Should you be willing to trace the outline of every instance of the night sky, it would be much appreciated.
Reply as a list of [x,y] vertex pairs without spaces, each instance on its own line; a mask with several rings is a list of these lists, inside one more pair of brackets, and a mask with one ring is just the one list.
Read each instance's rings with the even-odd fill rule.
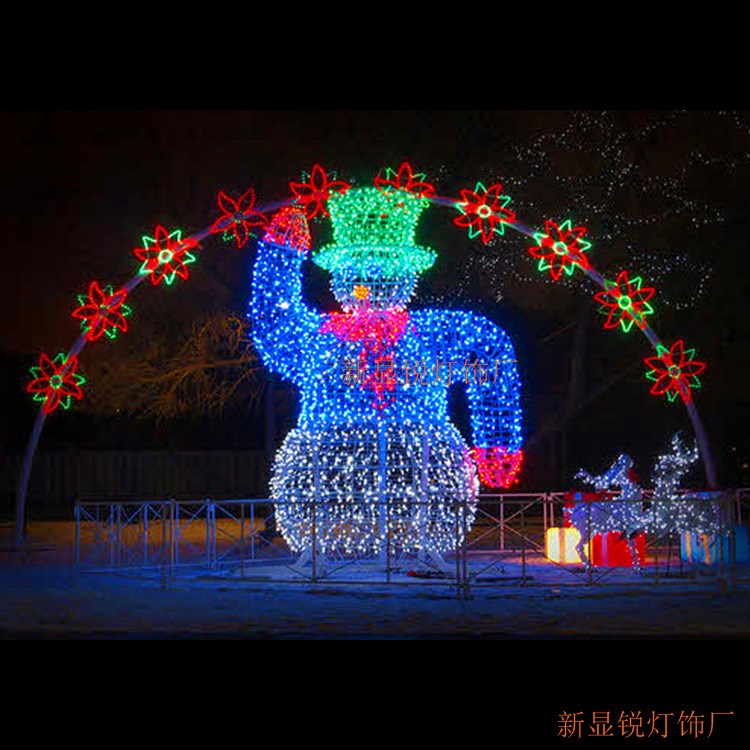
[[[69,311],[93,278],[112,284],[126,283],[138,269],[132,251],[157,224],[192,234],[205,229],[216,219],[218,191],[238,195],[253,186],[262,206],[288,197],[288,184],[317,162],[353,184],[369,184],[374,176],[407,160],[437,186],[441,195],[456,198],[462,188],[502,183],[521,222],[539,229],[546,218],[573,220],[588,227],[593,265],[606,274],[627,266],[657,288],[651,325],[664,340],[686,339],[709,364],[698,401],[717,451],[730,450],[744,435],[749,401],[745,375],[750,328],[745,311],[748,278],[744,267],[750,211],[750,111],[744,110],[78,110],[5,110],[0,115],[4,260],[0,349],[13,369],[6,380],[18,382],[17,365],[31,366],[40,352],[66,351],[78,336]],[[437,304],[482,310],[512,333],[529,393],[540,396],[527,406],[534,425],[542,422],[547,401],[562,393],[568,376],[565,353],[572,339],[564,333],[545,345],[546,338],[588,313],[592,322],[586,363],[588,388],[596,387],[613,365],[652,355],[645,339],[636,332],[627,339],[602,330],[588,287],[579,276],[557,287],[537,271],[524,236],[511,231],[485,248],[454,226],[447,208],[424,227],[426,241],[440,253],[436,267],[422,278],[414,306]],[[172,296],[177,310],[212,307],[211,281],[219,266],[230,293],[214,300],[216,309],[244,313],[253,254],[248,248],[243,255],[212,239],[206,243],[188,281],[167,290],[143,285],[134,292],[134,308],[142,297],[162,295],[143,305],[149,314],[169,316]],[[579,423],[578,446],[587,432],[608,435],[604,456],[632,443],[644,424],[664,419],[648,448],[666,443],[673,428],[688,428],[683,408],[651,398],[640,368],[616,390],[590,406],[602,419]],[[311,303],[329,307],[324,277],[311,270]],[[27,398],[9,387],[5,398]]]

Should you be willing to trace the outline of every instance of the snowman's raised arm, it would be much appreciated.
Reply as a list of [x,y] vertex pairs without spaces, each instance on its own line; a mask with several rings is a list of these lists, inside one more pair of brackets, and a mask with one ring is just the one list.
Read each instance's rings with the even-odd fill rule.
[[522,434],[521,385],[515,351],[509,336],[499,326],[482,316],[473,313],[444,311],[445,325],[449,334],[449,353],[454,369],[454,379],[464,384],[468,401],[472,434],[472,453],[482,484],[496,488],[507,488],[516,482],[522,463]]
[[323,318],[304,303],[302,295],[302,266],[310,251],[310,233],[304,214],[288,207],[275,215],[262,241],[258,242],[256,259],[253,270],[251,298],[249,316],[252,322],[251,337],[264,365],[292,382],[301,381],[308,369],[303,365],[311,353]]

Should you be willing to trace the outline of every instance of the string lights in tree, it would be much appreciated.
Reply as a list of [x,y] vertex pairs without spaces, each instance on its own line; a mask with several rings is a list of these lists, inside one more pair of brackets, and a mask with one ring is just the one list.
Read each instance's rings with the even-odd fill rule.
[[172,284],[177,276],[186,280],[189,274],[186,266],[195,262],[196,258],[190,251],[197,248],[198,244],[193,238],[181,239],[181,230],[177,229],[170,233],[162,226],[157,226],[153,238],[143,236],[143,247],[137,248],[133,251],[136,257],[143,262],[139,270],[140,275],[148,276],[154,287],[163,281],[168,285]]
[[[732,185],[738,171],[750,163],[750,128],[747,111],[670,110],[666,111],[568,110],[551,117],[544,115],[544,127],[538,127],[536,112],[512,113],[513,119],[528,117],[528,126],[508,140],[497,180],[513,186],[514,199],[520,189],[523,194],[523,211],[535,225],[546,216],[569,216],[574,210],[602,249],[602,263],[632,268],[658,290],[659,309],[696,310],[711,292],[712,272],[716,267],[705,239],[712,233],[718,237],[730,203],[713,185]],[[428,304],[470,305],[480,300],[510,298],[520,302],[543,293],[543,277],[516,252],[476,253],[467,253],[450,286],[420,297]],[[571,291],[580,289],[580,280],[563,274],[558,284]],[[483,155],[474,162],[482,169],[499,169],[498,162]],[[475,284],[479,277],[483,282],[481,290]],[[449,171],[442,179],[454,177]]]
[[78,362],[76,356],[68,356],[61,352],[51,359],[45,354],[40,355],[38,366],[33,366],[30,370],[34,378],[27,386],[27,392],[33,394],[33,400],[42,403],[43,414],[50,414],[60,407],[67,410],[71,404],[71,399],[80,400],[84,397],[80,386],[86,382],[84,377],[77,372]]
[[651,284],[659,287],[659,307],[666,307],[678,311],[694,309],[709,296],[715,265],[710,259],[698,258],[695,253],[691,253],[681,250],[673,250],[660,252],[639,250],[628,253],[633,265],[638,268],[640,273],[649,278]]
[[81,320],[81,330],[88,341],[96,341],[103,335],[110,339],[115,339],[118,330],[123,332],[127,330],[127,323],[126,319],[131,313],[131,308],[124,304],[128,291],[124,288],[114,293],[112,286],[107,286],[103,291],[97,281],[93,281],[90,285],[88,295],[78,295],[79,307],[72,312],[72,317]]

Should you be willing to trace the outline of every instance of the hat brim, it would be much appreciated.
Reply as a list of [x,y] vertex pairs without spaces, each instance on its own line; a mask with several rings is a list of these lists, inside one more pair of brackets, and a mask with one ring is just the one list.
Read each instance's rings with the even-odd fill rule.
[[433,266],[438,256],[433,250],[416,246],[402,247],[390,247],[363,245],[342,246],[338,245],[330,245],[323,248],[312,257],[315,264],[333,273],[346,269],[350,269],[367,272],[377,268],[387,277],[395,277],[424,272]]

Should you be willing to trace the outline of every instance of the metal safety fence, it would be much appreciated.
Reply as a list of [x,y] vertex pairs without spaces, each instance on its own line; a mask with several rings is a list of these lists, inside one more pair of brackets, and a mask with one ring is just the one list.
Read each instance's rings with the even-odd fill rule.
[[[573,552],[550,554],[549,540],[565,534],[565,507],[570,505],[570,493],[481,494],[476,504],[456,504],[448,523],[441,521],[454,537],[447,552],[438,553],[419,548],[419,540],[430,522],[428,508],[412,501],[412,515],[397,512],[392,503],[373,504],[373,512],[332,521],[325,504],[311,500],[306,505],[306,549],[294,551],[277,528],[279,505],[267,499],[180,501],[170,499],[141,502],[78,502],[75,507],[75,563],[84,571],[115,573],[159,578],[166,587],[183,578],[218,578],[245,581],[293,583],[411,584],[438,583],[452,587],[459,597],[468,597],[474,588],[499,586],[632,585],[708,584],[728,590],[750,579],[747,551],[747,522],[750,505],[750,490],[699,494],[719,523],[715,534],[693,534],[691,547],[687,531],[668,526],[647,529],[638,535],[643,565],[638,568],[604,559],[588,564]],[[643,497],[653,513],[659,513],[659,502]],[[589,540],[588,559],[595,558]]]

